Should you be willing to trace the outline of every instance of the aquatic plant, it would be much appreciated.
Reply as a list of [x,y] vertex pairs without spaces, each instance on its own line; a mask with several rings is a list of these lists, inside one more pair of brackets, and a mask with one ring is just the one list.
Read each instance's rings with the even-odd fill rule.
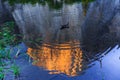
[[4,74],[2,73],[0,73],[0,80],[3,80],[4,78]]
[[0,67],[0,80],[3,80],[4,78],[4,72],[3,74],[4,68],[2,67]]
[[[13,64],[14,64],[14,63],[10,55],[11,53],[11,47],[12,47],[19,43],[20,41],[22,41],[17,39],[19,35],[15,34],[15,23],[12,21],[8,22],[7,22],[1,25],[0,28],[0,80],[3,80],[5,75],[4,73],[8,73],[7,72],[12,70],[14,75],[15,75],[15,77],[19,75],[19,71],[20,72],[18,67],[15,65],[11,65]],[[5,68],[7,65],[8,67],[8,65],[12,67]]]
[[0,26],[0,60],[1,58],[10,59],[10,49],[7,49],[8,46],[13,46],[20,42],[20,40],[17,40],[18,35],[14,33],[15,23],[13,21],[7,22]]
[[11,68],[15,76],[16,79],[19,75],[20,73],[20,70],[18,66],[14,64],[11,66]]

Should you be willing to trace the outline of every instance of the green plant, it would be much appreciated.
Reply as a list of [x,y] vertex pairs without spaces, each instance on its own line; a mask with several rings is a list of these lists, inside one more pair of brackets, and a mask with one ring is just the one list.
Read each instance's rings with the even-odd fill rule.
[[12,21],[8,22],[7,22],[0,26],[0,45],[1,47],[5,47],[9,45],[15,45],[21,41],[22,40],[18,40],[17,38],[22,36],[20,34],[16,34],[15,31],[15,23]]
[[10,54],[10,50],[0,49],[0,58],[5,59],[11,59]]
[[0,72],[3,72],[3,69],[5,68],[1,67],[0,68]]
[[4,78],[4,74],[2,73],[0,73],[0,80],[3,80]]
[[14,64],[14,65],[11,66],[11,70],[12,69],[15,76],[16,77],[18,77],[20,73],[20,70],[18,66]]
[[0,80],[3,80],[4,78],[4,74],[3,71],[4,73],[4,68],[2,67],[0,67]]
[[[14,77],[18,77],[19,75],[19,71],[20,73],[19,68],[19,67],[15,65],[11,65],[13,66],[10,65],[15,63],[12,61],[15,59],[11,59],[10,52],[11,54],[11,48],[12,50],[11,46],[12,47],[20,42],[21,41],[17,41],[17,36],[20,34],[15,34],[15,29],[14,31],[15,27],[15,23],[12,21],[9,22],[7,22],[0,26],[0,80],[3,80],[5,75],[4,73],[8,73],[7,72],[12,70],[14,75],[16,76]],[[4,68],[9,65],[10,67],[8,68]]]

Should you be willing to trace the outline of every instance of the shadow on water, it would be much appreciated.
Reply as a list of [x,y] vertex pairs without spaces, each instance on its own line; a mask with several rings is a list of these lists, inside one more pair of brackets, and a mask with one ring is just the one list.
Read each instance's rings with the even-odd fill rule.
[[[12,11],[12,16],[13,14],[15,20],[18,25],[21,32],[24,36],[24,43],[27,45],[28,49],[27,51],[29,56],[33,58],[33,64],[40,67],[45,68],[42,70],[48,70],[50,75],[55,74],[64,74],[69,75],[65,78],[69,80],[75,79],[76,80],[82,79],[80,80],[86,80],[86,76],[90,80],[109,80],[110,77],[111,79],[112,80],[118,80],[120,79],[118,75],[120,73],[116,71],[120,69],[119,67],[120,65],[118,62],[118,66],[114,61],[119,62],[119,57],[117,56],[120,56],[119,52],[120,50],[119,48],[120,40],[119,34],[120,36],[120,1],[118,0],[110,0],[112,1],[106,0],[97,0],[91,3],[86,2],[74,3],[70,5],[64,3],[60,10],[51,10],[49,7],[51,6],[44,6],[40,4],[36,4],[33,6],[30,4],[16,5],[16,6]],[[68,1],[70,0],[65,0],[65,3],[73,3]],[[113,69],[112,71],[111,66],[115,67],[114,71]],[[56,78],[52,79],[50,80],[60,80]],[[62,27],[64,24],[64,30]],[[84,74],[80,76],[79,77],[80,74]],[[73,77],[68,77],[68,76],[72,76]],[[111,77],[109,76],[114,75]],[[50,2],[49,0],[47,1]]]

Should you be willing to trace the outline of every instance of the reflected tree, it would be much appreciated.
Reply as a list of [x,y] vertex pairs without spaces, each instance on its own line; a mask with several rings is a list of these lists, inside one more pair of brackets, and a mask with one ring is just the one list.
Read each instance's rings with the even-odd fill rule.
[[54,9],[58,9],[62,8],[62,7],[64,3],[67,4],[71,4],[80,2],[84,3],[82,4],[86,6],[88,3],[93,1],[95,0],[4,0],[7,1],[11,4],[9,5],[14,5],[15,3],[19,3],[24,4],[29,3],[34,5],[34,4],[38,3],[42,5],[48,4],[50,8]]

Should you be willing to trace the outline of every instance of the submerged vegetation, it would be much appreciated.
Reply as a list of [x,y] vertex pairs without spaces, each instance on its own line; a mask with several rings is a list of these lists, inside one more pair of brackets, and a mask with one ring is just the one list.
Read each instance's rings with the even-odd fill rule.
[[4,1],[9,1],[10,4],[13,5],[16,3],[19,3],[24,4],[29,3],[34,5],[34,4],[38,3],[42,5],[44,5],[48,4],[50,8],[54,9],[58,9],[62,8],[63,4],[71,4],[81,2],[84,4],[89,4],[87,3],[91,2],[95,0],[6,0]]
[[12,47],[20,42],[21,41],[17,39],[19,35],[14,33],[15,31],[14,32],[15,27],[15,23],[12,21],[8,22],[7,22],[0,26],[0,80],[4,80],[5,76],[7,73],[12,71],[12,73],[16,76],[14,77],[18,76],[19,72],[19,67],[16,66],[14,62],[14,60],[11,56],[11,53]]

